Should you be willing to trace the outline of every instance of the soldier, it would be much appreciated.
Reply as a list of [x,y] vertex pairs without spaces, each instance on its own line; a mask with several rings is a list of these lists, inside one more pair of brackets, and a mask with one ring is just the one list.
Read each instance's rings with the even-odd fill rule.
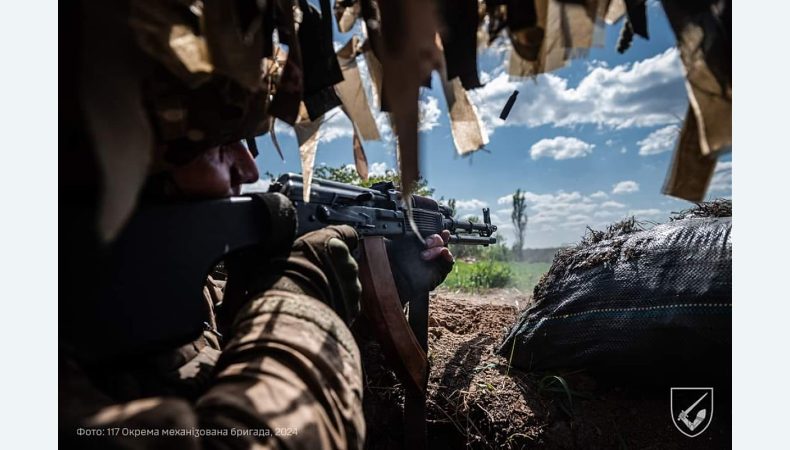
[[[61,130],[59,192],[62,210],[60,231],[69,238],[62,241],[59,359],[59,423],[61,444],[85,447],[164,448],[359,448],[364,444],[365,426],[362,410],[362,377],[359,350],[347,326],[359,310],[360,285],[352,253],[359,239],[352,227],[330,227],[301,236],[294,244],[291,253],[252,274],[246,296],[222,307],[235,312],[224,338],[217,333],[212,309],[222,296],[222,283],[210,279],[204,290],[210,315],[208,330],[174,347],[109,357],[93,352],[86,343],[103,339],[91,331],[96,309],[110,310],[109,320],[123,320],[123,311],[99,295],[94,278],[101,276],[107,248],[122,227],[138,197],[144,201],[218,198],[238,194],[241,184],[258,180],[258,170],[251,153],[238,139],[254,135],[266,120],[267,91],[252,91],[218,70],[207,76],[205,63],[186,66],[199,71],[173,72],[172,68],[201,53],[200,35],[185,33],[182,18],[193,13],[181,2],[132,1],[130,10],[125,2],[85,2],[71,9],[60,38],[65,57],[77,65],[62,81],[67,88],[60,104]],[[434,271],[424,274],[434,288],[448,274],[453,258],[446,246],[449,234],[429,236],[422,259],[436,262]],[[218,32],[214,36],[233,38],[233,33]],[[197,14],[189,26],[201,23]]]
[[[79,350],[62,343],[60,370],[60,417],[62,440],[79,442],[81,446],[168,447],[202,448],[213,447],[361,448],[366,429],[362,412],[362,378],[359,351],[346,324],[359,309],[360,284],[357,278],[357,266],[350,252],[357,246],[358,236],[351,227],[339,226],[312,232],[297,240],[290,256],[281,262],[279,272],[258,274],[249,298],[239,306],[230,334],[220,341],[214,325],[194,341],[173,349],[131,357],[108,368],[81,364]],[[170,198],[213,198],[238,194],[241,183],[256,181],[259,173],[251,154],[239,141],[206,150],[189,161],[155,177],[157,182],[147,187],[147,195]],[[430,235],[423,260],[437,260],[437,282],[447,274],[453,257],[445,245],[449,236]],[[210,280],[204,292],[210,308],[221,298],[221,283]],[[78,436],[78,430],[111,430],[101,436]],[[165,429],[174,430],[172,435],[162,436]],[[346,312],[344,319],[336,313],[338,309]],[[228,430],[226,435],[212,430]]]

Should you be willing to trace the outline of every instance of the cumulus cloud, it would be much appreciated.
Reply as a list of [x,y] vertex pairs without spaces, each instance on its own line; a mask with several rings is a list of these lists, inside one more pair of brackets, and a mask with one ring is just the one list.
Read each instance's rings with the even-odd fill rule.
[[[497,204],[503,205],[508,204],[512,204],[512,198],[513,194],[509,194],[498,198],[497,200]],[[497,210],[500,212],[506,210]]]
[[256,192],[267,192],[269,187],[271,183],[269,179],[258,179],[255,183],[242,184],[240,190],[241,194],[244,194]]
[[456,208],[458,211],[479,210],[483,208],[488,207],[488,203],[484,201],[477,199],[472,199],[468,200],[456,200]]
[[[352,138],[354,130],[352,123],[339,106],[325,114],[324,121],[319,130],[319,142],[324,143],[328,143],[340,138]],[[429,131],[439,125],[439,118],[441,114],[437,98],[432,96],[427,96],[423,99],[419,100],[418,107],[419,107],[418,126],[418,131]],[[373,108],[372,112],[383,140],[388,141],[393,138],[389,120],[385,114]]]
[[637,217],[644,216],[654,216],[662,214],[662,210],[654,208],[650,208],[648,209],[638,209],[630,210],[628,213],[629,216],[633,216]]
[[[527,206],[528,224],[536,225],[559,226],[566,223],[580,224],[589,222],[590,216],[599,206],[588,197],[576,191],[572,192],[559,191],[552,193],[536,193],[528,191],[524,193]],[[501,205],[510,205],[512,201],[512,194],[498,198],[497,203]],[[508,219],[512,209],[510,208],[497,210],[497,214],[501,216],[507,215]]]
[[385,162],[375,162],[369,165],[369,176],[384,176],[388,170],[391,170]]
[[[368,165],[368,173],[370,177],[382,176],[386,175],[388,170],[395,170],[388,166],[386,162],[374,162]],[[345,168],[356,172],[356,166],[353,164],[347,164]]]
[[622,213],[620,211],[606,210],[600,210],[593,213],[593,216],[597,218],[611,218],[621,216]]
[[[677,117],[684,115],[687,104],[683,73],[677,50],[672,47],[662,53],[638,62],[610,67],[599,66],[592,68],[576,87],[570,87],[567,80],[551,73],[539,75],[534,81],[511,81],[509,76],[503,71],[492,77],[488,84],[470,93],[490,134],[499,126],[524,126],[535,127],[545,125],[565,127],[587,124],[619,129],[631,127],[652,127],[677,123]],[[506,122],[498,118],[501,109],[512,92],[517,89],[521,92]]]
[[[602,191],[585,192],[560,190],[552,192],[524,192],[527,209],[528,224],[525,238],[527,247],[544,247],[566,244],[571,245],[584,235],[586,228],[601,229],[618,220],[631,216],[647,220],[658,221],[666,217],[667,208],[637,208],[624,201],[620,202],[611,200],[608,194]],[[514,242],[515,232],[510,223],[510,215],[512,211],[512,193],[497,198],[496,203],[501,206],[492,213],[492,222],[499,226],[498,236],[504,236],[509,244]],[[626,189],[638,189],[638,184],[633,181],[620,182],[616,186],[625,183]]]
[[539,141],[532,146],[530,152],[533,161],[543,157],[549,157],[556,160],[560,160],[584,157],[591,153],[595,145],[583,141],[576,138],[559,136],[551,139],[543,139]]
[[714,174],[709,186],[709,192],[727,192],[732,190],[732,161],[718,161],[714,170]]
[[438,119],[439,119],[441,113],[438,104],[438,98],[431,96],[426,96],[425,98],[420,100],[418,105],[419,109],[419,131],[429,131],[439,125]]
[[639,154],[643,156],[659,154],[669,151],[673,149],[680,129],[677,125],[670,125],[652,132],[644,139],[637,142],[639,146]]
[[628,180],[627,181],[623,181],[616,183],[613,187],[612,194],[621,194],[639,192],[639,185],[636,181]]
[[338,106],[337,107],[327,112],[324,116],[324,121],[319,130],[319,142],[327,143],[339,138],[348,137],[353,137],[353,127],[351,122]]

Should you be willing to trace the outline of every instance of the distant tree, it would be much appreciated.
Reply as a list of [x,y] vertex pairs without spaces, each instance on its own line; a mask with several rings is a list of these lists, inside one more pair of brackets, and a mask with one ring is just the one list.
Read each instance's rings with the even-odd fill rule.
[[[376,183],[384,181],[391,181],[397,186],[401,186],[400,177],[396,171],[392,169],[387,169],[383,175],[370,176],[366,181],[361,179],[353,165],[336,167],[324,166],[315,167],[314,177],[365,187],[369,187]],[[432,196],[435,190],[428,186],[427,180],[421,177],[417,181],[414,191],[415,194],[423,196]]]
[[447,205],[450,209],[452,218],[453,216],[454,218],[457,212],[456,207],[456,199],[454,198],[450,198],[447,203]]
[[511,220],[514,226],[516,233],[516,246],[515,250],[517,258],[522,261],[523,257],[524,238],[527,224],[527,217],[525,195],[520,189],[517,189],[512,198],[513,210],[511,216]]

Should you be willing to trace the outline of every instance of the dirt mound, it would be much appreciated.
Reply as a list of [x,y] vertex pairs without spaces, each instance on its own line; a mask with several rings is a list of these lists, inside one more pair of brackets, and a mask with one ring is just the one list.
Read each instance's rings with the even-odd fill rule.
[[[459,300],[464,294],[444,292],[432,297],[429,324],[429,360],[431,364],[431,373],[428,386],[428,426],[431,448],[463,448],[469,446],[483,448],[520,448],[539,441],[543,426],[536,418],[536,409],[545,415],[543,401],[537,395],[527,395],[529,388],[519,376],[507,376],[507,361],[494,353],[495,348],[517,316],[516,306],[481,304],[485,299],[478,298],[471,301]],[[377,344],[367,341],[362,347],[366,378],[365,404],[369,438],[367,447],[373,449],[400,448],[403,434],[401,420],[403,404],[403,393],[394,375],[385,365]],[[488,299],[501,300],[503,290],[487,294]]]
[[[479,294],[443,292],[432,295],[429,328],[429,356],[431,371],[428,388],[428,432],[429,448],[487,448],[495,449],[548,448],[687,448],[691,441],[676,430],[669,414],[669,386],[616,386],[606,383],[606,379],[581,372],[525,373],[509,368],[507,359],[494,353],[505,331],[515,320],[520,308],[526,307],[528,299],[516,290],[497,290]],[[377,343],[363,337],[364,331],[357,330],[365,369],[364,404],[368,430],[367,449],[400,449],[403,441],[403,391],[392,371],[387,367]],[[694,448],[722,448],[730,446],[729,391],[716,389],[717,417],[706,434],[693,440]]]

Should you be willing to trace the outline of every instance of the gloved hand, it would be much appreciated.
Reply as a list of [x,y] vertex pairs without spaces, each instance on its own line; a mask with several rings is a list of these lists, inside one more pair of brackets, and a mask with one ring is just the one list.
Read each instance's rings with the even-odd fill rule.
[[268,267],[268,272],[275,274],[269,278],[263,289],[275,289],[304,294],[318,299],[333,308],[346,323],[350,323],[359,313],[359,301],[361,293],[361,286],[358,276],[358,265],[350,253],[358,246],[359,236],[351,226],[331,226],[308,233],[296,240],[288,257],[272,261]]
[[399,293],[403,301],[408,301],[420,294],[434,290],[438,285],[442,283],[452,269],[455,259],[447,246],[451,233],[445,229],[440,235],[436,234],[426,237],[424,246],[418,239],[408,240],[404,239],[388,241],[387,247],[390,263]]

